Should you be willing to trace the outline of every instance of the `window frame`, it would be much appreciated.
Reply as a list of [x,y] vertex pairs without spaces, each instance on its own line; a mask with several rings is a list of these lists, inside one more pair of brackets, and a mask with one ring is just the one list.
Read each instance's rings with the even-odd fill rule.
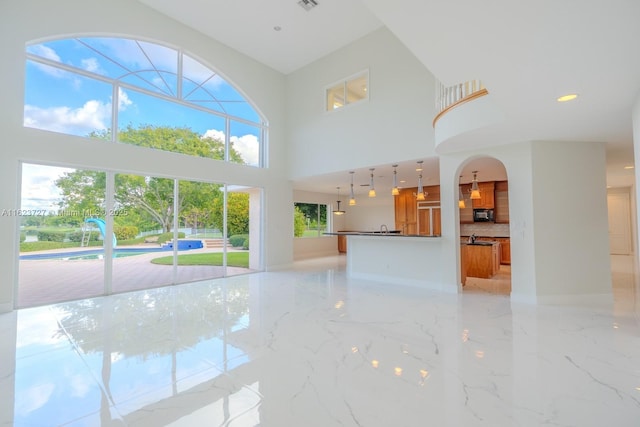
[[[295,210],[298,205],[317,205],[317,216],[315,220],[318,225],[321,223],[322,216],[321,213],[324,208],[325,215],[325,226],[322,230],[318,227],[316,228],[317,232],[316,235],[309,235],[295,236],[295,224],[294,227],[294,238],[301,238],[305,239],[327,237],[323,234],[331,230],[331,217],[330,215],[332,208],[330,204],[323,203],[317,202],[310,202],[294,201],[293,206],[293,211],[295,216]],[[311,217],[306,216],[307,224],[310,224]],[[308,227],[306,230],[310,230]]]
[[[259,140],[257,165],[243,162],[243,166],[263,168],[268,167],[267,149],[268,131],[268,122],[250,99],[224,75],[204,61],[181,48],[154,40],[143,39],[131,37],[121,37],[105,35],[86,35],[80,36],[53,38],[45,40],[36,40],[29,43],[25,46],[25,71],[27,63],[42,64],[100,82],[108,84],[112,86],[111,116],[110,123],[111,129],[109,141],[116,143],[127,143],[118,140],[119,126],[126,125],[119,121],[118,112],[120,97],[120,90],[124,89],[137,92],[147,96],[174,103],[179,106],[197,110],[222,118],[225,123],[224,129],[220,129],[224,134],[225,155],[223,161],[230,162],[229,155],[233,135],[230,135],[231,123],[236,122],[256,128],[260,132],[257,136]],[[29,52],[30,47],[63,40],[81,39],[82,38],[107,38],[140,41],[173,50],[177,56],[179,65],[176,72],[176,77],[179,89],[176,95],[172,96],[150,90],[142,86],[138,86],[116,78],[93,72],[71,65]],[[182,80],[186,78],[181,67],[185,57],[199,63],[216,75],[239,94],[259,119],[259,123],[254,121],[227,113],[223,113],[200,104],[185,100],[182,90]],[[66,135],[76,135],[49,129],[34,127],[37,129],[59,133]],[[25,76],[25,91],[27,84],[27,76]],[[85,139],[94,140],[86,136],[80,136]]]
[[[324,109],[325,113],[329,113],[342,110],[351,106],[360,104],[365,101],[369,102],[370,96],[370,75],[368,67],[367,69],[361,71],[327,85],[324,88]],[[364,91],[365,92],[365,96],[355,101],[351,102],[348,101],[348,95],[347,90],[348,84],[364,77],[365,78],[366,84]],[[342,96],[344,103],[340,106],[331,108],[329,100],[331,91],[340,86],[342,86]]]

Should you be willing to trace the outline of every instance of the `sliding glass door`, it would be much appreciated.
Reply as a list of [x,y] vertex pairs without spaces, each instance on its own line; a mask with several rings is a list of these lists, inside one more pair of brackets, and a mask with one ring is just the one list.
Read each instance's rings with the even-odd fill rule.
[[102,295],[104,291],[104,242],[105,224],[104,220],[105,192],[105,172],[30,164],[22,164],[22,192],[20,210],[13,212],[20,228],[19,273],[17,307],[25,307]]
[[216,278],[255,271],[260,265],[260,241],[250,248],[250,230],[259,235],[259,210],[261,190],[242,187],[142,175],[62,168],[30,164],[23,164],[23,185],[20,222],[21,236],[19,263],[18,306],[24,307]]

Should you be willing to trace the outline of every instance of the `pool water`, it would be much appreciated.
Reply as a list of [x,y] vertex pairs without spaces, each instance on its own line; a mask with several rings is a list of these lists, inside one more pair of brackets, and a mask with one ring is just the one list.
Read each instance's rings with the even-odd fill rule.
[[[98,249],[94,250],[77,251],[65,252],[58,252],[20,255],[20,260],[54,260],[89,260],[104,259],[104,253],[103,249]],[[113,252],[113,258],[117,258],[126,257],[148,253],[157,252],[168,252],[160,248],[129,248],[127,249],[115,249]]]
[[[88,254],[86,255],[80,255],[68,257],[60,257],[55,259],[68,260],[100,260],[104,259],[104,254]],[[120,258],[133,256],[141,254],[146,252],[116,252],[113,254],[113,258]]]
[[[89,260],[104,259],[104,250],[101,248],[92,250],[52,252],[44,253],[26,254],[19,257],[22,260],[43,260],[47,259],[68,260]],[[166,244],[161,247],[140,247],[122,248],[118,247],[113,250],[113,258],[127,257],[142,254],[155,252],[169,254],[173,252],[173,244]],[[198,240],[178,240],[178,250],[183,251],[202,248],[203,246],[202,242]]]

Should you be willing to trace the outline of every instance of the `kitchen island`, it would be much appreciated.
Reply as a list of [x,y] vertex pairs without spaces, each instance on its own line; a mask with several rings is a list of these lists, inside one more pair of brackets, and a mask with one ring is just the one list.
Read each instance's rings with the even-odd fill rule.
[[465,255],[465,260],[464,264],[466,269],[466,276],[470,277],[487,278],[491,278],[499,271],[500,265],[500,243],[493,241],[480,241],[473,243],[461,243],[461,248]]
[[347,275],[352,278],[380,281],[404,285],[417,286],[437,290],[442,290],[442,242],[441,237],[372,232],[341,232],[327,234],[347,236],[349,249],[347,253]]

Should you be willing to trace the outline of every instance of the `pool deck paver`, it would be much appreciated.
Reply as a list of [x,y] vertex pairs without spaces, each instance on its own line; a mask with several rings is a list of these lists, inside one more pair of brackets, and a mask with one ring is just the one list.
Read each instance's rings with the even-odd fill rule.
[[[104,288],[105,264],[103,260],[70,260],[56,259],[34,260],[20,260],[17,308],[23,308],[92,297],[107,294],[125,292],[224,277],[224,268],[219,266],[178,266],[174,275],[174,266],[151,264],[151,259],[171,254],[170,250],[167,254],[155,252],[113,259],[111,290],[107,292]],[[246,273],[252,271],[245,268],[227,267],[227,276]],[[215,252],[220,250],[199,249],[187,251],[188,253]]]

